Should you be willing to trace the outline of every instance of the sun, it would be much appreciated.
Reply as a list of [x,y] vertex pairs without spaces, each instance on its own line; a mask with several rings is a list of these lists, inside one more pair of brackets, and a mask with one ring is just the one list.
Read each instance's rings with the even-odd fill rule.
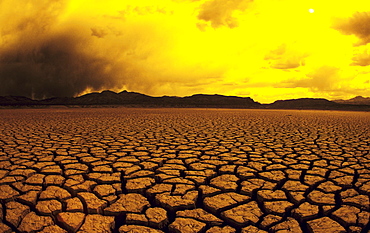
[[309,13],[314,13],[316,11],[313,9],[309,9],[309,11],[308,9]]

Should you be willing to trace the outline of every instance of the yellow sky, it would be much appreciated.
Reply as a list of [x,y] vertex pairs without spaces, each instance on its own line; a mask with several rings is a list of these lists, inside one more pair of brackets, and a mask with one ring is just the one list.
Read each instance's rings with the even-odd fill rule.
[[366,0],[339,1],[307,0],[141,0],[57,0],[19,0],[16,5],[13,0],[1,0],[0,5],[0,73],[0,95],[26,95],[38,98],[69,95],[74,96],[88,92],[108,89],[116,91],[129,90],[157,96],[168,95],[186,96],[198,93],[248,96],[262,103],[268,103],[278,99],[309,97],[333,99],[347,99],[359,95],[370,97],[370,3]]

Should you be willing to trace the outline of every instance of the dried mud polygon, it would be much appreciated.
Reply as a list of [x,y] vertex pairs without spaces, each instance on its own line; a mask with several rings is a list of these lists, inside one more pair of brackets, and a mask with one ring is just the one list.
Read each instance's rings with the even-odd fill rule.
[[305,111],[200,109],[182,109],[78,108],[74,109],[26,109],[0,110],[0,232],[178,232],[183,233],[200,232],[368,232],[370,214],[370,112]]

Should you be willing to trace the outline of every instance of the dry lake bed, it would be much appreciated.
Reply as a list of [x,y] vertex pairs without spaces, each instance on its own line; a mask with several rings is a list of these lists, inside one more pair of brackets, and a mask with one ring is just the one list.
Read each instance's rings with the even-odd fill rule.
[[73,232],[179,232],[183,233],[198,232],[216,233],[249,232],[318,232],[369,232],[370,158],[370,112],[354,112],[277,110],[175,109],[79,108],[75,109],[0,109],[0,232],[48,232],[52,233]]

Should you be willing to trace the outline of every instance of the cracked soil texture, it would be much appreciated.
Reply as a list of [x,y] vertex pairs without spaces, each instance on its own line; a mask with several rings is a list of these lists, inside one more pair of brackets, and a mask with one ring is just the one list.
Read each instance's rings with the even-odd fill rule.
[[73,109],[24,109],[0,110],[0,232],[62,232],[163,232],[188,233],[205,232],[311,232],[315,233],[344,232],[369,232],[370,158],[370,112],[358,112],[275,110],[183,109],[77,108]]

